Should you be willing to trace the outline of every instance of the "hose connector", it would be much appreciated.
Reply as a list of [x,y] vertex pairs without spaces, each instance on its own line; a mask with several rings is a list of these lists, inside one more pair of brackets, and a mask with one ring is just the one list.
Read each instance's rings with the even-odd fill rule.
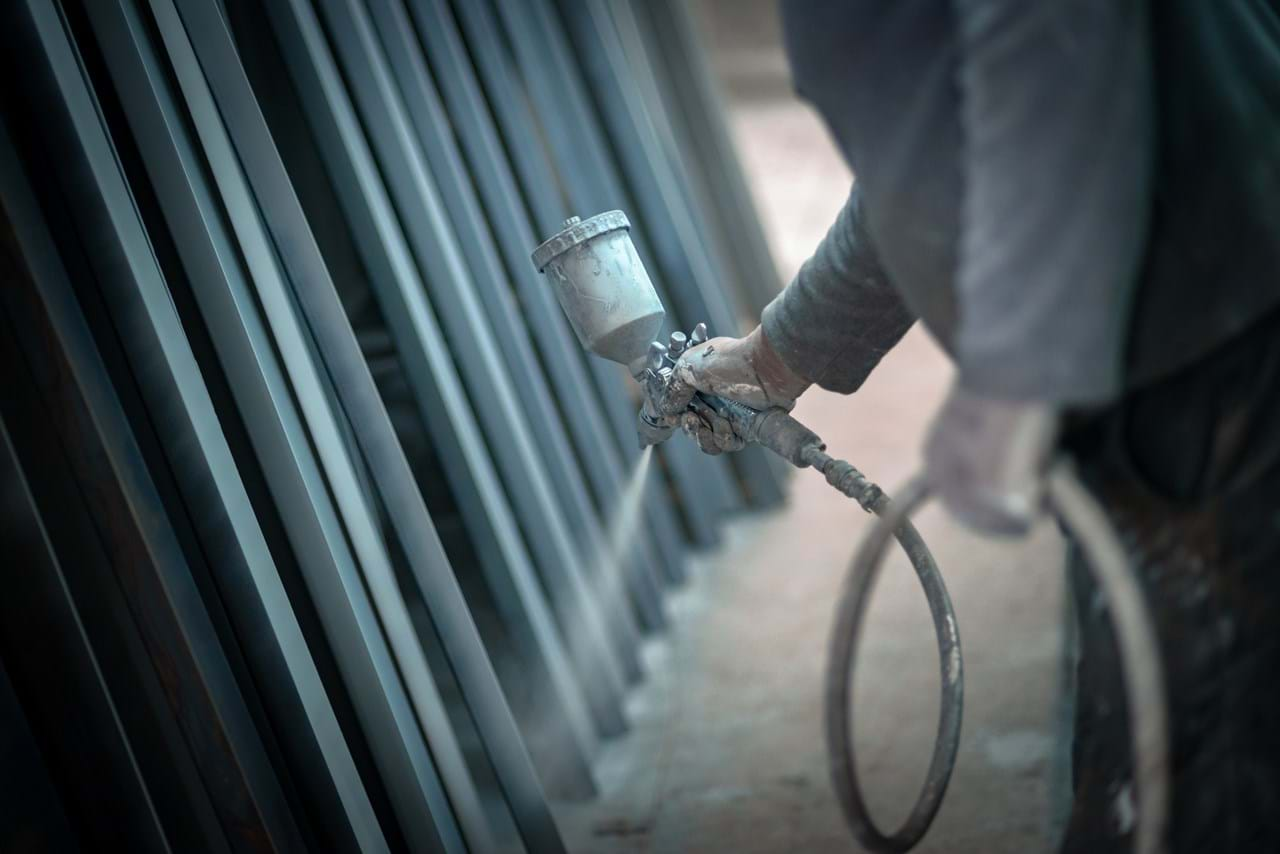
[[883,497],[884,493],[878,485],[870,481],[852,464],[844,460],[834,458],[824,452],[824,448],[811,446],[804,451],[805,462],[823,474],[828,483],[836,489],[854,500],[867,512],[874,512],[874,508]]

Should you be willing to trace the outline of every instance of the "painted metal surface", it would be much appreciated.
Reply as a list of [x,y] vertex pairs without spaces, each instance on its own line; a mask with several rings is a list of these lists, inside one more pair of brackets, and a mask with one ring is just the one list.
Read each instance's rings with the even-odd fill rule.
[[739,292],[739,303],[749,316],[756,317],[781,288],[778,271],[736,153],[717,87],[700,41],[691,5],[681,0],[626,0],[611,6],[621,37],[628,50],[651,74],[654,88],[647,94],[651,114],[665,117],[663,135],[671,156],[682,161],[699,211],[698,224],[711,235],[708,240],[720,244],[718,256],[732,273],[724,286]]
[[[177,530],[164,502],[75,295],[74,284],[32,190],[6,158],[4,197],[13,218],[16,241],[31,271],[32,288],[11,295],[10,311],[18,310],[26,358],[43,372],[44,404],[49,407],[93,523],[93,531],[107,555],[106,569],[119,587],[136,630],[135,665],[158,692],[194,774],[185,783],[191,799],[208,805],[204,823],[187,831],[253,850],[302,850],[302,838],[226,654],[219,645],[213,619],[203,603]],[[131,265],[146,263],[145,245],[138,243],[131,208],[120,206],[123,184],[92,109],[75,109],[78,100],[89,98],[60,22],[43,8],[35,8],[29,21],[47,56],[50,79],[67,99],[68,113],[47,115],[50,124],[70,123],[51,151],[58,155],[67,189],[90,188],[80,201],[97,200],[63,214],[74,217],[70,224],[98,237],[94,252],[81,256],[77,275],[146,275]]]
[[181,0],[182,22],[194,37],[193,46],[253,190],[299,306],[387,513],[397,540],[422,591],[428,610],[518,828],[530,848],[555,851],[563,847],[543,793],[466,605],[431,523],[409,468],[361,355],[319,252],[235,54],[234,45],[216,9],[192,0]]
[[[285,349],[293,358],[282,367],[274,355],[269,325],[255,307],[255,289],[281,285],[259,224],[253,216],[243,179],[233,167],[224,133],[217,133],[198,79],[189,78],[188,106],[205,125],[198,148],[177,112],[181,95],[169,88],[155,48],[146,43],[135,11],[122,2],[114,13],[104,4],[93,11],[111,69],[133,95],[125,104],[160,194],[161,206],[177,236],[181,259],[237,397],[286,526],[382,773],[392,782],[390,795],[405,823],[406,836],[424,846],[456,834],[455,828],[427,829],[432,797],[439,811],[440,786],[412,710],[361,577],[359,559],[385,567],[387,558],[375,545],[374,522],[367,509],[361,511],[351,490],[338,499],[350,530],[363,531],[364,555],[354,554],[342,531],[339,509],[329,499],[321,466],[305,438],[308,428],[319,441],[320,458],[340,482],[355,483],[351,460],[343,460],[341,434],[319,390],[317,371],[298,346]],[[380,833],[366,812],[359,823],[361,850],[377,849]],[[221,178],[221,185],[209,181],[199,166],[200,147]],[[359,778],[347,771],[342,783],[349,785]],[[281,330],[276,340],[290,342],[288,330]],[[283,305],[268,297],[261,302],[266,307]],[[290,396],[300,399],[301,415]]]
[[[572,333],[556,300],[528,262],[527,253],[536,240],[531,210],[526,206],[513,157],[525,165],[524,174],[538,175],[538,153],[532,145],[508,149],[503,144],[496,121],[506,116],[509,124],[519,123],[519,103],[507,97],[510,90],[500,69],[490,69],[493,86],[487,98],[446,0],[409,0],[409,10],[439,86],[450,120],[491,223],[509,275],[515,281],[521,307],[532,328],[535,344],[544,363],[555,364],[559,378],[559,403],[574,416],[566,420],[574,445],[591,481],[597,502],[609,516],[623,490],[625,464],[636,452],[630,440],[630,405],[618,371],[596,359],[589,360],[572,342]],[[684,578],[684,556],[679,542],[677,518],[655,489],[644,496],[649,535],[641,538],[647,564],[658,563],[661,577],[677,583]],[[542,207],[552,208],[552,222],[568,216],[542,180],[533,199]]]
[[[640,678],[640,636],[665,628],[664,588],[684,580],[688,547],[715,543],[719,521],[769,483],[688,447],[662,448],[655,489],[628,491],[628,468],[639,460],[626,373],[583,351],[528,251],[572,213],[622,206],[639,217],[634,255],[661,267],[650,309],[631,318],[647,343],[662,322],[659,294],[678,304],[728,304],[703,227],[682,231],[701,203],[680,184],[683,166],[648,137],[620,145],[618,128],[644,129],[659,85],[649,82],[606,104],[590,79],[604,50],[615,83],[643,70],[643,41],[598,32],[602,47],[580,48],[583,31],[554,4],[381,0],[24,0],[4,8],[5,126],[0,265],[12,283],[0,299],[1,351],[12,364],[0,410],[0,468],[10,473],[0,534],[46,571],[14,585],[0,605],[5,673],[23,703],[44,713],[31,731],[72,833],[87,847],[141,850],[563,851],[546,792],[590,798],[599,742],[625,732],[624,693]],[[623,504],[643,507],[631,554],[615,556],[606,529]],[[365,338],[374,317],[406,390],[396,398]],[[33,627],[59,634],[35,656],[9,665]],[[420,469],[399,442],[420,430],[436,468]],[[592,345],[613,359],[639,346],[615,331]],[[51,743],[73,707],[88,717],[71,738]]]
[[[468,174],[412,24],[400,0],[372,0],[369,13],[384,48],[389,71],[396,82],[411,129],[434,180],[469,276],[467,281],[474,290],[506,372],[511,376],[515,394],[536,450],[545,467],[560,510],[574,538],[589,581],[602,601],[620,600],[610,605],[623,621],[618,629],[634,636],[633,605],[646,629],[662,625],[660,592],[653,577],[637,566],[628,576],[631,605],[624,600],[628,590],[610,588],[611,579],[590,564],[605,552],[602,518],[589,493],[584,468],[596,464],[592,459],[576,459],[569,439],[567,421],[571,420],[572,410],[556,407],[556,398],[566,391],[554,368],[545,372],[535,353],[528,324],[521,318],[510,277],[502,265],[493,233],[497,226],[488,223]],[[633,678],[639,675],[634,661],[629,673]]]

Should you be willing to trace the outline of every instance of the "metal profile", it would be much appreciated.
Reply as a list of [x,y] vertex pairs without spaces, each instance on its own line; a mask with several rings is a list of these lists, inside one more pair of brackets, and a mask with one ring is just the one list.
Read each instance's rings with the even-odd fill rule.
[[[355,616],[366,624],[363,632],[377,657],[382,684],[373,701],[389,704],[394,723],[387,735],[398,733],[407,761],[390,792],[407,836],[415,846],[446,850],[460,849],[459,827],[471,843],[485,845],[489,839],[488,822],[396,582],[374,509],[361,486],[359,467],[349,454],[340,414],[332,409],[328,379],[318,361],[254,202],[175,10],[162,2],[151,4],[182,93],[199,133],[200,142],[273,337],[277,340],[288,379],[296,396],[361,572],[354,578],[347,574],[346,594],[359,610],[371,600],[373,612]],[[394,662],[382,657],[376,643],[379,622]],[[359,594],[360,576],[368,589],[369,600]],[[419,725],[429,740],[429,749],[416,730]],[[397,670],[404,687],[396,683]]]
[[[455,141],[412,24],[400,0],[371,0],[369,5],[413,125],[455,231],[463,255],[522,405],[525,415],[569,523],[576,532],[581,556],[603,598],[625,595],[622,580],[645,630],[655,630],[665,623],[656,566],[631,560],[617,570],[600,564],[610,559],[597,507],[587,489],[587,470],[608,465],[604,460],[577,457],[569,443],[570,424],[584,410],[593,412],[598,404],[587,397],[588,386],[573,387],[554,361],[546,362],[556,372],[545,375],[530,340],[531,331],[521,317],[510,277],[500,258],[496,242]],[[563,419],[551,396],[566,397]],[[607,493],[596,497],[604,508],[612,506]],[[620,482],[613,485],[615,497],[623,489]]]
[[[13,364],[0,405],[0,469],[13,475],[0,533],[48,570],[16,586],[0,613],[60,633],[49,654],[68,658],[34,734],[47,742],[68,701],[93,717],[69,740],[41,748],[79,838],[132,850],[564,851],[543,784],[558,797],[590,797],[599,740],[625,731],[624,692],[641,677],[640,634],[664,627],[664,588],[685,578],[686,546],[714,545],[725,513],[777,499],[778,479],[751,456],[709,459],[687,441],[660,447],[632,552],[614,567],[612,520],[639,456],[632,390],[619,368],[581,352],[552,291],[528,261],[530,249],[569,217],[622,207],[680,329],[698,319],[731,333],[743,259],[725,249],[744,234],[700,162],[718,141],[688,113],[706,92],[676,92],[662,57],[696,61],[655,37],[689,22],[621,0],[272,0],[20,0],[0,11],[8,75],[0,139],[0,259],[17,285],[0,294],[1,353]],[[77,779],[76,747],[100,740],[86,766],[117,788],[98,803]],[[43,693],[25,657],[11,672],[19,692]],[[22,631],[6,623],[0,634],[5,653],[20,648]],[[449,547],[447,554],[430,517],[439,508]]]
[[[216,826],[205,825],[199,831],[232,846],[253,838],[267,850],[298,850],[303,840],[201,598],[182,548],[74,294],[70,278],[29,187],[17,175],[17,165],[5,160],[3,195],[14,224],[16,240],[30,268],[39,306],[28,311],[47,327],[44,340],[32,341],[38,327],[25,323],[21,333],[35,350],[27,358],[42,357],[42,371],[59,374],[46,388],[63,415],[54,429],[81,431],[61,436],[64,447],[72,448],[74,470],[111,568],[136,626],[145,658],[163,689],[163,697],[203,790],[211,808]],[[52,113],[47,141],[63,160],[58,178],[89,191],[80,197],[92,201],[74,213],[93,221],[97,241],[87,274],[102,277],[143,274],[150,249],[131,226],[132,209],[61,20],[44,4],[35,4],[28,19],[65,113]]]
[[725,113],[688,4],[679,0],[624,0],[613,7],[620,20],[626,10],[635,22],[637,33],[644,43],[658,86],[657,98],[669,119],[674,150],[686,161],[687,171],[707,202],[701,209],[707,224],[729,250],[723,253],[734,273],[730,281],[737,284],[744,306],[754,318],[779,293],[781,281],[733,143]]
[[[665,264],[666,280],[682,286],[668,288],[681,315],[705,320],[717,334],[737,335],[739,319],[721,283],[730,278],[730,272],[716,267],[706,247],[698,217],[689,206],[689,195],[681,189],[688,184],[687,176],[680,175],[661,144],[638,81],[646,79],[646,70],[629,63],[606,0],[584,0],[570,15],[558,15],[549,0],[527,0],[529,16],[538,22],[553,50],[559,51],[556,42],[572,38],[573,55],[583,63],[582,80],[595,94],[605,128],[640,210],[653,234],[659,260]],[[758,507],[774,506],[782,499],[781,480],[761,449],[750,448],[729,457],[729,462],[742,478],[751,502]],[[566,32],[555,32],[560,25]]]
[[[359,573],[299,415],[291,403],[288,379],[274,359],[270,337],[255,308],[250,272],[261,282],[277,275],[227,146],[198,98],[187,102],[202,132],[201,142],[222,183],[216,189],[206,184],[198,150],[188,139],[172,92],[131,8],[123,2],[113,11],[102,5],[94,13],[113,73],[132,96],[125,102],[168,219],[178,238],[183,261],[235,392],[307,580],[399,815],[407,838],[435,848],[456,835],[429,756]],[[355,483],[353,463],[344,459],[340,434],[312,368],[304,364],[305,351],[295,346],[289,376],[322,455],[327,448],[326,470],[345,469],[346,475],[334,485]],[[372,512],[358,501],[354,489],[335,490],[347,525],[355,535],[362,562],[387,569],[387,558],[378,544]],[[220,201],[238,220],[239,232],[233,234],[220,213]],[[241,251],[251,266],[246,270],[236,261]],[[199,85],[188,67],[188,87]],[[377,847],[377,835],[361,847]],[[439,747],[448,755],[447,739]]]
[[540,851],[561,851],[563,844],[485,651],[431,524],[419,492],[336,295],[319,252],[237,58],[232,40],[218,11],[200,0],[181,0],[182,19],[198,57],[285,270],[302,315],[315,341],[400,545],[422,589],[424,599],[514,819],[528,848]]
[[[343,59],[356,107],[363,107],[372,147],[386,170],[399,173],[420,192],[397,191],[398,179],[388,181],[392,199],[427,280],[429,298],[446,328],[473,397],[493,393],[507,398],[503,440],[526,451],[522,472],[530,498],[525,508],[517,495],[512,502],[529,519],[535,504],[561,550],[572,555],[582,579],[624,649],[622,658],[630,680],[639,679],[636,627],[625,593],[609,576],[591,578],[585,564],[605,549],[600,523],[564,434],[547,379],[542,375],[522,324],[514,313],[510,289],[470,189],[458,170],[460,159],[441,131],[438,100],[420,60],[415,64],[404,37],[414,38],[383,3],[371,15],[355,4],[321,0],[338,56]],[[374,20],[383,22],[382,32],[398,49],[392,62],[374,30]],[[450,269],[421,260],[432,248],[431,257],[451,254],[459,262]],[[489,372],[478,383],[469,367],[483,361]],[[431,194],[435,196],[438,220],[429,219]],[[656,589],[649,592],[649,607],[657,608]],[[430,234],[420,232],[419,223],[432,223]],[[503,460],[502,447],[496,447],[493,456]]]
[[[426,291],[390,201],[335,66],[323,42],[319,24],[311,10],[300,3],[273,3],[267,7],[270,18],[280,35],[283,51],[293,72],[301,75],[304,110],[309,113],[320,145],[328,161],[356,241],[397,342],[425,421],[432,417],[430,396],[460,388],[446,385],[452,377],[445,342],[426,297]],[[598,726],[605,732],[616,731],[623,725],[620,703],[621,679],[611,670],[604,635],[590,615],[581,623],[574,619],[585,611],[585,603],[575,607],[572,599],[556,595],[554,588],[548,596],[567,640],[568,659],[574,664]],[[583,632],[597,626],[594,643],[587,643]]]
[[[565,59],[551,52],[523,16],[528,12],[515,3],[503,8],[518,19],[503,22],[488,0],[454,3],[454,11],[474,55],[477,67],[502,127],[509,151],[513,151],[529,203],[547,207],[563,191],[569,204],[581,211],[633,209],[609,161],[595,118],[589,113],[576,77],[566,76]],[[660,454],[674,482],[680,505],[695,543],[708,547],[718,541],[717,522],[724,510],[738,501],[721,461],[705,458],[687,443],[673,443]],[[624,416],[616,429],[628,436],[634,436],[634,415]],[[651,257],[639,228],[633,235],[642,257]],[[537,139],[545,138],[555,166],[537,151]],[[592,364],[596,371],[608,370],[616,384],[623,381],[617,368]],[[544,223],[539,216],[539,224],[549,234],[559,230],[563,222]],[[515,49],[509,53],[503,43],[504,33]],[[518,80],[528,87],[520,92]],[[662,295],[662,283],[654,282]],[[521,105],[527,91],[528,103]]]
[[[520,195],[520,189],[454,20],[444,0],[409,0],[409,9],[433,70],[452,126],[493,229],[508,274],[515,283],[522,308],[527,313],[535,342],[545,363],[557,365],[565,408],[575,414],[566,421],[600,504],[610,512],[622,490],[625,477],[623,451],[610,440],[611,424],[605,419],[608,412],[620,414],[626,428],[620,439],[631,447],[634,433],[634,406],[628,401],[616,370],[597,359],[601,371],[593,374],[586,369],[582,349],[573,345],[571,330],[551,292],[528,265],[527,248],[538,243],[529,213]],[[639,546],[652,545],[649,561],[659,563],[662,577],[677,582],[684,578],[684,559],[678,538],[672,534],[679,528],[669,506],[654,488],[645,493],[647,532],[639,536]],[[555,214],[557,223],[568,214],[560,209]]]

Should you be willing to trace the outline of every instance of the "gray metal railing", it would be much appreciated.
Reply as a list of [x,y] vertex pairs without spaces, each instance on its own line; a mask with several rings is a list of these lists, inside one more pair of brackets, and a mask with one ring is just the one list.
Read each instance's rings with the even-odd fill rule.
[[[527,253],[569,216],[623,207],[678,329],[704,319],[723,334],[760,309],[778,283],[734,158],[688,13],[678,3],[595,0],[22,0],[0,10],[4,71],[0,161],[5,391],[0,407],[4,547],[27,567],[0,601],[0,659],[52,783],[45,817],[86,847],[140,850],[563,850],[550,802],[595,794],[592,764],[602,740],[626,733],[625,692],[644,678],[640,642],[666,626],[665,591],[685,581],[687,551],[714,545],[726,515],[779,503],[783,477],[761,455],[711,460],[681,441],[662,447],[630,551],[612,568],[608,530],[638,455],[629,385],[613,364],[585,357]],[[80,735],[56,738],[81,709]]]

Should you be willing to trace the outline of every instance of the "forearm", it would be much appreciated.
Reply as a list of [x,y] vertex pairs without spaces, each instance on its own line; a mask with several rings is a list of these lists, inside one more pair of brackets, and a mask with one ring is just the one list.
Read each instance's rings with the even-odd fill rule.
[[761,325],[768,342],[792,371],[825,389],[845,393],[856,391],[881,359],[901,338],[915,320],[887,278],[860,214],[859,192],[857,186],[818,248],[786,289],[765,308]]

